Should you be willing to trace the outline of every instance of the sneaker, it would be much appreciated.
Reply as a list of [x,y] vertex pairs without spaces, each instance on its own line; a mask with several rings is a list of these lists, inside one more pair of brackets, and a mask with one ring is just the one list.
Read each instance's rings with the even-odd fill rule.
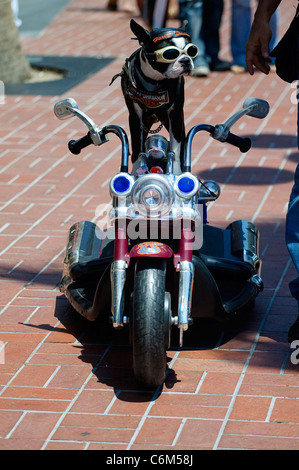
[[207,77],[209,75],[210,71],[209,66],[203,65],[196,67],[193,70],[192,75],[198,77]]
[[295,340],[299,340],[299,314],[296,320],[290,328],[288,334],[288,342],[291,343]]
[[117,0],[109,0],[107,4],[107,9],[111,11],[116,11],[117,9]]
[[237,64],[232,64],[230,70],[235,74],[241,74],[246,72],[247,70],[245,66]]
[[227,71],[231,69],[232,63],[228,61],[220,60],[215,61],[217,62],[212,62],[210,65],[210,69],[213,71],[219,71],[217,72]]

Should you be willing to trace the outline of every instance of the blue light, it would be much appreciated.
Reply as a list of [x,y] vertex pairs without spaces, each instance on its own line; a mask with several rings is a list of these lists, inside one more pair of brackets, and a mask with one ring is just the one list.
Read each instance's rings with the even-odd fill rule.
[[129,189],[130,185],[130,180],[124,176],[120,176],[116,178],[115,178],[113,182],[113,187],[115,191],[119,193],[123,193],[127,191]]
[[183,193],[189,193],[194,190],[195,184],[194,180],[186,176],[185,176],[181,178],[180,178],[177,184],[178,184],[178,189]]

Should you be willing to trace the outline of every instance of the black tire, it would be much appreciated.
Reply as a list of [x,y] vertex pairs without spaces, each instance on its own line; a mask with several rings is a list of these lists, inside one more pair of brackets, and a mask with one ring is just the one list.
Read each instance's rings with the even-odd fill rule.
[[171,314],[170,309],[165,308],[167,295],[165,291],[166,263],[164,259],[150,259],[138,259],[136,263],[132,312],[131,330],[132,338],[133,362],[134,374],[137,381],[147,387],[156,387],[162,384],[165,379],[166,365],[166,348],[168,343],[171,324]]

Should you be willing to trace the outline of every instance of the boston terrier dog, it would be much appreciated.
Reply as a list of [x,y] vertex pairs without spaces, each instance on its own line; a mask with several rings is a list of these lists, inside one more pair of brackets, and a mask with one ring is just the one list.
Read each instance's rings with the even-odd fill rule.
[[[157,133],[164,125],[169,134],[170,150],[175,153],[174,173],[181,174],[181,166],[184,149],[185,132],[183,108],[184,104],[184,75],[189,75],[194,67],[193,60],[198,52],[197,47],[191,43],[191,37],[181,28],[164,28],[154,29],[150,32],[145,29],[132,19],[130,25],[132,31],[138,40],[141,47],[132,54],[126,61],[121,73],[113,77],[111,84],[117,76],[121,75],[121,86],[129,113],[129,123],[132,146],[132,163],[136,161],[140,152],[144,152],[144,145],[148,133]],[[152,125],[158,122],[162,123],[158,129],[151,130]]]

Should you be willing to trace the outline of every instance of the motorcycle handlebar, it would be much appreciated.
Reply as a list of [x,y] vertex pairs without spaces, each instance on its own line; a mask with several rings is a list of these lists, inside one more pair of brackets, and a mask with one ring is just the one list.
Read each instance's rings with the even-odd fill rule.
[[[185,162],[183,171],[191,171],[191,145],[193,138],[197,132],[201,131],[205,131],[209,133],[212,137],[215,131],[215,127],[211,125],[204,124],[200,124],[193,127],[189,132],[187,136],[186,142],[185,157]],[[229,132],[227,136],[224,141],[229,143],[234,146],[238,147],[241,152],[244,153],[250,149],[251,145],[251,140],[248,138],[243,138]]]
[[239,148],[242,153],[246,153],[251,147],[251,139],[246,137],[247,138],[243,138],[236,135],[230,132],[229,131],[227,138],[226,137],[226,142],[230,143],[230,144],[235,146]]
[[96,145],[100,145],[108,141],[107,137],[106,139],[107,134],[112,133],[118,136],[121,141],[122,146],[122,150],[121,171],[126,172],[128,171],[128,167],[129,147],[128,138],[124,130],[120,126],[112,125],[104,126],[97,135],[97,143],[94,142],[89,131],[84,137],[74,140],[69,141],[68,146],[70,152],[76,155],[80,154],[81,150],[86,147],[92,144]]
[[77,140],[73,140],[69,141],[68,146],[69,149],[72,154],[76,155],[80,154],[81,150],[86,147],[92,144],[93,142],[90,135],[90,132],[88,132],[88,134],[81,138]]
[[[122,143],[122,160],[121,171],[128,171],[128,157],[129,153],[128,146],[128,139],[126,134],[122,128],[118,126],[111,125],[103,128],[102,131],[102,137],[109,133],[114,133],[119,137]],[[200,124],[191,129],[187,136],[184,171],[191,171],[191,143],[195,134],[198,132],[203,130],[209,132],[212,137],[215,129],[214,126],[202,124]],[[77,140],[71,140],[68,144],[69,151],[76,155],[80,154],[82,149],[94,143],[89,132],[88,134]],[[251,139],[240,137],[230,132],[229,132],[225,140],[227,142],[234,146],[238,147],[243,154],[251,148]],[[104,143],[105,139],[101,142]]]

